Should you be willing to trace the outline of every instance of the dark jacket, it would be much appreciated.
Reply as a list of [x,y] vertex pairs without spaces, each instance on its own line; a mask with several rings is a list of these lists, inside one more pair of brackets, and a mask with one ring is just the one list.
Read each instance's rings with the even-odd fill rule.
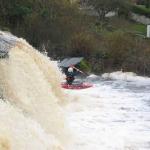
[[66,72],[66,76],[69,77],[75,77],[78,73],[75,71],[71,72]]

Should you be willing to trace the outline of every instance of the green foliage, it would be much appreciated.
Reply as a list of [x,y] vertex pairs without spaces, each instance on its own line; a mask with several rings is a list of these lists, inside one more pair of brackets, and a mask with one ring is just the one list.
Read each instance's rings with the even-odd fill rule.
[[13,15],[16,16],[25,16],[31,13],[32,12],[31,8],[27,7],[28,6],[23,6],[15,5],[13,10],[11,11],[12,13],[12,17]]
[[87,62],[89,61],[83,60],[82,60],[79,65],[79,68],[85,72],[91,72],[91,65]]
[[[75,3],[72,4],[67,0],[2,0],[0,2],[0,25],[1,29],[9,31],[19,36],[23,37],[29,41],[33,46],[38,48],[42,51],[42,47],[45,47],[49,55],[54,58],[70,56],[77,56],[86,58],[87,62],[85,61],[81,62],[80,66],[82,70],[88,71],[92,71],[100,73],[108,71],[112,71],[123,68],[127,71],[134,71],[138,73],[150,74],[150,68],[149,70],[150,60],[150,51],[149,40],[143,39],[135,35],[138,33],[142,33],[143,36],[146,32],[146,26],[140,24],[134,23],[128,20],[128,15],[130,11],[130,2],[127,0],[86,0],[87,4],[91,6],[92,5],[95,10],[99,15],[99,21],[97,21],[97,17],[89,16],[82,12]],[[144,7],[140,6],[133,6],[135,10],[149,15],[149,10]],[[106,20],[105,15],[110,11],[114,11],[119,15]]]
[[135,13],[142,15],[144,15],[148,17],[150,17],[150,9],[145,7],[146,6],[140,5],[133,5],[132,7],[132,11]]
[[104,69],[104,71],[111,71],[123,69],[125,71],[132,71],[138,73],[149,74],[150,72],[150,70],[148,66],[150,63],[149,58],[150,60],[148,53],[150,49],[148,42],[149,42],[132,34],[121,31],[117,31],[109,33],[105,37],[105,57],[100,60],[102,61],[101,65]]
[[150,8],[150,0],[145,0],[145,6],[146,8]]
[[118,1],[118,6],[117,10],[118,16],[119,16],[123,17],[127,19],[130,17],[130,13],[132,9],[131,5],[132,6],[131,0],[125,0],[127,1],[121,0]]
[[132,30],[143,35],[146,35],[147,30],[146,25],[136,23],[132,25],[131,26],[131,30]]
[[97,41],[95,37],[89,33],[83,32],[79,33],[77,33],[73,35],[71,40],[70,47],[71,50],[70,53],[71,56],[82,56],[86,58],[89,58],[96,49],[97,47],[96,48],[97,44]]
[[82,31],[86,26],[86,20],[85,16],[80,13],[80,10],[78,10],[76,5],[71,5],[69,1],[67,0],[42,0],[44,1],[39,0],[33,1],[35,0],[1,0],[0,3],[0,25],[2,28],[6,28],[10,29],[11,32],[19,36],[23,36],[26,39],[34,46],[39,48],[40,46],[44,44],[46,48],[49,52],[49,54],[53,54],[56,49],[59,49],[66,48],[67,42],[68,44],[71,38],[74,33]]
[[15,26],[17,24],[22,22],[25,16],[26,16],[32,12],[32,8],[30,7],[31,3],[31,1],[29,0],[24,1],[26,0],[19,1],[21,0],[1,0],[0,3],[0,12],[1,16],[0,14],[1,20],[2,18],[5,24],[6,22],[6,25],[13,26],[11,25]]
[[123,15],[127,16],[129,12],[130,1],[129,0],[123,1],[125,0],[87,0],[87,3],[90,7],[91,5],[98,14],[99,16],[99,21],[104,21],[105,19],[105,17],[107,13],[113,11],[111,12],[115,12],[119,14],[119,15]]
[[133,50],[133,38],[129,35],[121,31],[115,31],[117,32],[113,32],[106,36],[108,37],[105,37],[106,43],[107,51],[109,58],[115,58],[115,63],[119,63],[118,64],[121,62],[122,63],[126,58],[127,56],[128,58],[128,53],[132,48]]
[[112,17],[108,20],[107,21],[103,27],[102,28],[100,24],[93,25],[91,26],[92,30],[92,31],[101,36],[107,36],[105,35],[112,33],[110,32],[119,31],[130,33],[137,35],[140,35],[142,37],[146,36],[147,27],[146,25],[135,22],[122,17],[115,16],[113,17]]

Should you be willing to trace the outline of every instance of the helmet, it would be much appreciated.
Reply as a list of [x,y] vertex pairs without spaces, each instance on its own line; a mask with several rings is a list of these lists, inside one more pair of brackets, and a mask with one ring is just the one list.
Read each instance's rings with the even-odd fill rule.
[[68,70],[68,72],[73,72],[73,68],[71,67],[69,67]]

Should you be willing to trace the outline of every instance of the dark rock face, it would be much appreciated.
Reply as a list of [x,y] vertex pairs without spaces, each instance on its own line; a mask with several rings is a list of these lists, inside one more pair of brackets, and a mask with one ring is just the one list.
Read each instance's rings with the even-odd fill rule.
[[10,55],[7,54],[9,54],[9,50],[14,46],[15,46],[15,45],[18,40],[18,38],[9,33],[1,32],[0,30],[0,58],[6,58]]

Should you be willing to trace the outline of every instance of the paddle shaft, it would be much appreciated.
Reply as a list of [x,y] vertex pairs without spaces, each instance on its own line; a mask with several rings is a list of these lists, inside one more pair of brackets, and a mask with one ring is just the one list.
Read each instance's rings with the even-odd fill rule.
[[79,72],[85,75],[87,75],[87,74],[77,68],[73,66],[71,66]]

